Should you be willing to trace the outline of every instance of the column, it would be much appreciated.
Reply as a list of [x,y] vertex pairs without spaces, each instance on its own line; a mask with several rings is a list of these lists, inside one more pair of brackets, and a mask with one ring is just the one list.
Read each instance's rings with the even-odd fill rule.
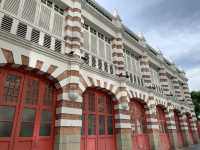
[[163,89],[163,91],[164,95],[169,96],[170,94],[170,89],[168,80],[169,80],[167,76],[167,73],[165,68],[163,67],[165,66],[161,66],[160,70],[159,71],[160,83]]
[[198,134],[197,120],[194,110],[192,113],[192,117],[190,121],[192,129],[192,133],[195,141],[194,140],[195,144],[196,144],[200,142],[200,140]]
[[81,23],[83,22],[81,15],[82,15],[81,10],[81,0],[67,0],[69,1],[68,4],[72,4],[65,10],[65,37],[64,35],[65,43],[65,53],[69,53],[69,52],[73,51],[76,56],[77,54],[79,58],[80,54],[80,49],[82,45],[82,27]]
[[178,101],[182,101],[182,103],[184,99],[183,98],[181,94],[180,85],[177,77],[175,75],[172,80],[173,85],[175,93],[175,95]]
[[115,122],[116,134],[116,138],[117,150],[132,150],[132,133],[130,121],[130,117],[128,101],[127,91],[126,91],[124,79],[121,79],[121,85],[116,95],[117,99],[117,101],[114,108],[115,108]]
[[150,149],[154,150],[158,150],[159,148],[160,139],[159,132],[159,127],[157,118],[156,113],[156,107],[154,99],[153,94],[150,94],[149,96],[149,100],[147,105],[148,107],[147,109],[146,107],[147,121],[147,126],[150,143]]
[[123,51],[123,44],[122,37],[123,29],[120,17],[119,16],[117,11],[115,11],[113,15],[113,19],[112,21],[115,26],[116,30],[116,35],[113,40],[112,43],[113,54],[112,55],[113,59],[113,63],[115,67],[116,73],[118,75],[120,74],[125,75],[125,63]]
[[177,135],[176,126],[174,114],[174,110],[170,107],[171,105],[172,104],[168,104],[168,107],[166,111],[167,127],[169,137],[171,148],[171,149],[175,150],[178,149],[178,139]]
[[148,57],[149,56],[145,53],[144,53],[140,60],[141,71],[143,80],[144,82],[144,86],[147,87],[151,87],[152,83],[152,81],[150,69]]
[[[71,62],[71,66],[70,70],[66,70],[66,71],[57,77],[60,82],[61,80],[60,84],[62,87],[62,93],[59,94],[57,99],[56,120],[55,146],[54,147],[55,150],[80,150],[81,135],[82,119],[81,121],[82,111],[82,92],[80,86],[79,88],[80,82],[79,74],[80,66],[79,60],[76,61],[78,62]],[[67,78],[64,81],[63,78]]]
[[180,117],[180,121],[181,129],[183,137],[184,142],[184,146],[189,146],[190,144],[190,140],[189,131],[188,127],[187,118],[186,114],[182,113],[179,117]]

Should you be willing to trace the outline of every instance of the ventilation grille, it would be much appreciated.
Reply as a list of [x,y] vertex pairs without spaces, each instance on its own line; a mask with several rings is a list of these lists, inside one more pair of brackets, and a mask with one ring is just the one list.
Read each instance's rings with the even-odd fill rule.
[[1,27],[2,30],[9,32],[11,31],[12,23],[13,23],[13,19],[7,16],[4,16],[2,20]]
[[55,42],[55,50],[56,52],[60,52],[61,51],[62,45],[61,41],[56,39]]
[[83,33],[83,37],[84,41],[83,46],[85,50],[89,50],[89,35],[88,31],[84,31]]
[[20,0],[5,0],[4,6],[3,9],[15,15],[19,14],[18,13],[19,6],[20,4]]
[[32,24],[34,21],[36,11],[36,7],[37,3],[36,0],[25,0],[24,7],[22,15],[22,18],[26,20],[31,22]]
[[62,36],[63,26],[63,19],[64,21],[63,16],[60,15],[56,13],[54,13],[54,20],[53,29],[53,33],[59,36]]
[[38,43],[39,42],[40,32],[40,31],[33,29],[32,32],[31,37],[31,41],[35,43]]
[[18,37],[25,38],[27,31],[27,25],[20,23],[18,24],[17,35]]
[[44,40],[44,45],[43,46],[47,48],[50,48],[51,44],[51,36],[50,36],[46,34],[45,33]]
[[49,30],[49,26],[50,22],[51,13],[50,9],[45,6],[42,4],[41,7],[40,17],[39,22],[39,26],[43,28],[44,29]]

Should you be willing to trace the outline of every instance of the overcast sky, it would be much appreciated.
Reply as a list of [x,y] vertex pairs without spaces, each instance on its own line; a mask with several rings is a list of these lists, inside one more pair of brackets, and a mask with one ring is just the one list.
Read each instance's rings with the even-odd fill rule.
[[159,48],[163,53],[165,57],[176,63],[179,68],[184,69],[189,79],[189,85],[191,90],[200,90],[200,0],[96,0],[98,3],[111,12],[116,8],[118,11],[124,24],[137,33],[142,32],[149,44],[155,48]]

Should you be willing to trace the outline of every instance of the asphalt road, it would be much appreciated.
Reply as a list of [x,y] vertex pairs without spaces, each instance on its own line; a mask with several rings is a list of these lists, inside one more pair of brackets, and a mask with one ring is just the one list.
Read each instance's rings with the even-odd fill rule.
[[200,144],[195,144],[197,145],[193,145],[187,148],[181,149],[182,150],[200,150]]

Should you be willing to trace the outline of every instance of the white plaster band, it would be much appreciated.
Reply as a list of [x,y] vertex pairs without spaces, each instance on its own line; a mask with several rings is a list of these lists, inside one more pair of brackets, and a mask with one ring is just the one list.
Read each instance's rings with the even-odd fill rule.
[[159,129],[159,125],[147,125],[147,128],[150,129]]
[[131,128],[131,124],[129,123],[116,123],[115,126],[115,128],[122,128],[120,129],[125,128]]
[[[72,101],[74,100],[71,100],[70,95],[69,97],[69,93],[62,93],[58,95],[57,98],[58,102],[60,100]],[[74,101],[77,102],[81,102],[82,104],[83,98],[82,100],[82,96],[77,93],[76,92],[77,96],[76,94],[77,97]]]
[[78,115],[82,115],[82,109],[73,108],[67,107],[61,107],[56,109],[56,114],[65,114]]
[[121,114],[117,114],[116,116],[115,114],[115,119],[125,119],[130,120],[130,116],[128,115]]
[[56,120],[55,125],[57,127],[81,127],[82,125],[82,120],[74,120],[60,119],[61,120]]

